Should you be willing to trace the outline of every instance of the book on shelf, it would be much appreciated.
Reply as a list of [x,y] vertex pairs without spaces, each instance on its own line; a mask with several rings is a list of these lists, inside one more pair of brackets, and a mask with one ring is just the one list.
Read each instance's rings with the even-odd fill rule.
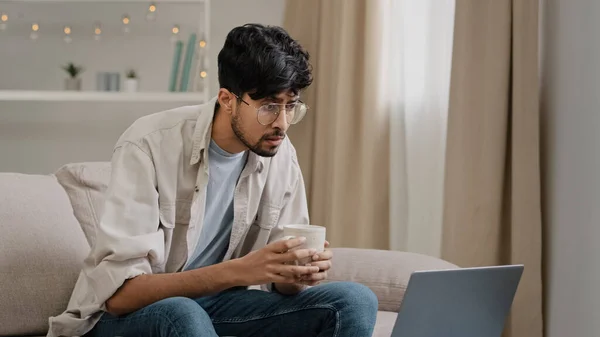
[[177,86],[178,78],[180,72],[181,54],[182,56],[183,42],[181,41],[176,41],[172,64],[171,73],[169,84],[169,92],[177,92],[178,90]]
[[184,42],[180,40],[175,43],[175,46],[171,71],[169,82],[169,92],[187,92],[193,90],[194,84],[194,76],[192,76],[192,72],[198,61],[195,56],[196,50],[196,42],[197,38],[196,34],[191,34],[188,39],[186,46],[184,48]]
[[192,33],[189,37],[184,60],[181,79],[180,88],[179,88],[181,92],[188,92],[188,87],[190,80],[190,73],[192,69],[192,65],[195,53],[196,39],[196,34]]

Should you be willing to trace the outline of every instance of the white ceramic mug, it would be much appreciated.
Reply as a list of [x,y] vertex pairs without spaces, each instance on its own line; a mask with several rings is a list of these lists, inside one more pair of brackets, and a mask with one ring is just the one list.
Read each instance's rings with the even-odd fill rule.
[[[321,226],[297,224],[291,224],[289,225],[284,225],[283,228],[284,240],[300,237],[306,237],[306,242],[294,249],[315,249],[317,253],[323,252],[326,238],[326,228]],[[311,257],[299,260],[298,264],[304,265],[312,261]]]

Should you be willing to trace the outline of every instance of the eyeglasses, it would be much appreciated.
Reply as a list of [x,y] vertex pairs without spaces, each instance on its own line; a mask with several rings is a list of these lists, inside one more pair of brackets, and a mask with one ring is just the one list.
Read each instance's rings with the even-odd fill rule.
[[247,105],[256,109],[257,113],[257,119],[260,124],[266,126],[271,124],[277,120],[282,108],[285,109],[287,122],[290,124],[296,124],[304,118],[309,107],[303,101],[297,101],[293,103],[284,104],[278,103],[273,103],[265,104],[257,108],[247,102],[235,94],[233,95]]

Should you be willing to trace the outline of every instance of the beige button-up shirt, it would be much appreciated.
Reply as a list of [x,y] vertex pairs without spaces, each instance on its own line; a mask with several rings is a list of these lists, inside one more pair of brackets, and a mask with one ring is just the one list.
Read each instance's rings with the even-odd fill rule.
[[[147,116],[138,120],[120,137],[113,151],[111,180],[107,189],[104,211],[98,224],[96,241],[87,257],[65,312],[49,319],[50,326],[48,336],[81,336],[93,328],[105,309],[105,303],[126,280],[142,274],[179,272],[194,251],[203,225],[206,187],[208,180],[208,149],[216,99],[203,105],[183,107]],[[275,157],[266,158],[250,153],[234,192],[234,218],[226,260],[242,256],[282,237],[282,224],[309,224],[304,184],[293,146],[286,137]]]

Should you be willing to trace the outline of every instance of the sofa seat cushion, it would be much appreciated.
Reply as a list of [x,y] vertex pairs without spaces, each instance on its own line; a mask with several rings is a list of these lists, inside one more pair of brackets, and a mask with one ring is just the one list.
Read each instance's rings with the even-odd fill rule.
[[30,175],[11,173],[0,173],[0,224],[2,231],[0,238],[0,336],[21,335],[37,335],[46,334],[48,327],[48,318],[64,311],[66,307],[83,262],[89,251],[89,247],[76,219],[67,195],[54,176]]
[[377,320],[374,332],[372,337],[390,337],[397,317],[397,313],[393,312],[383,311],[379,311],[377,314]]

